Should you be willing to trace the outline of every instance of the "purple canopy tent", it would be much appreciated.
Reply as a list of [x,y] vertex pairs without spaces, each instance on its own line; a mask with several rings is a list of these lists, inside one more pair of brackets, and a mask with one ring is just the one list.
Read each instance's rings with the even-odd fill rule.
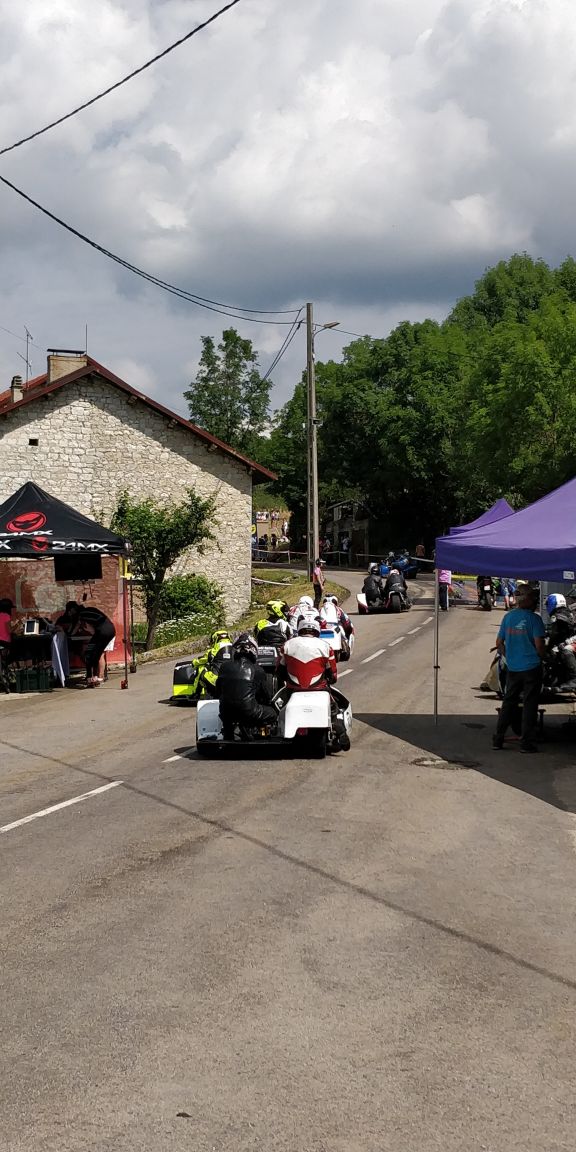
[[539,579],[559,582],[575,580],[576,570],[576,478],[524,509],[485,527],[473,529],[459,535],[441,537],[436,540],[436,562],[439,567],[465,574],[489,574],[516,575],[526,579]]
[[506,499],[502,498],[475,520],[467,524],[451,527],[449,531],[450,536],[454,536],[486,526],[508,517],[514,514],[514,510],[510,505]]
[[573,582],[576,578],[576,478],[522,510],[493,523],[457,534],[436,538],[436,609],[434,675],[434,709],[435,723],[438,717],[438,568],[446,568],[462,574],[489,574],[514,575],[527,579],[536,579],[554,582]]

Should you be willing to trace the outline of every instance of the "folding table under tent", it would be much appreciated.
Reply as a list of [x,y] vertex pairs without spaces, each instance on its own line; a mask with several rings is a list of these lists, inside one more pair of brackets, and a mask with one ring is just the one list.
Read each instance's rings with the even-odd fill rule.
[[574,582],[576,578],[576,478],[565,484],[529,506],[497,521],[459,534],[440,537],[436,539],[434,694],[434,717],[437,724],[438,714],[439,596],[438,589],[438,570],[442,567],[461,574],[498,574],[504,576],[516,576],[529,580],[545,580],[553,582]]
[[449,535],[453,536],[483,527],[514,514],[514,510],[505,498],[501,498],[495,502],[495,504],[475,520],[466,524],[452,527],[449,530]]
[[[64,556],[126,556],[129,550],[126,540],[80,513],[67,504],[48,493],[32,482],[27,482],[0,506],[0,559],[51,559]],[[128,686],[128,634],[126,591],[126,580],[123,582],[124,650],[125,679],[122,686]]]

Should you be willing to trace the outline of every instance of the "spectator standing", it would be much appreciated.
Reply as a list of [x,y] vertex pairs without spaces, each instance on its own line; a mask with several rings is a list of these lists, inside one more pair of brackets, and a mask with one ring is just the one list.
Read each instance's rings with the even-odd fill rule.
[[58,619],[57,624],[65,628],[64,620],[72,623],[68,634],[73,635],[79,631],[88,632],[90,637],[84,651],[84,658],[86,666],[86,683],[88,687],[97,687],[102,681],[100,662],[106,649],[113,643],[116,634],[114,624],[105,614],[95,607],[70,601],[66,605],[64,616]]
[[538,593],[527,584],[517,590],[518,607],[506,613],[501,622],[496,643],[499,651],[505,655],[507,667],[506,688],[492,745],[497,751],[503,748],[506,731],[513,722],[517,713],[521,696],[523,697],[521,739],[521,751],[525,753],[537,752],[536,738],[539,702],[542,685],[542,660],[545,650],[545,627],[542,619],[536,612]]
[[449,592],[452,581],[452,574],[450,570],[440,569],[439,572],[439,599],[440,609],[443,611],[447,611],[449,606]]
[[341,543],[341,550],[343,554],[343,563],[348,565],[350,561],[350,553],[351,541],[349,536],[347,533],[342,536]]
[[8,598],[2,598],[0,601],[0,649],[9,649],[11,641],[13,628],[12,621],[12,614],[14,606],[12,600]]
[[322,599],[325,580],[325,575],[323,569],[326,562],[318,558],[315,562],[312,575],[314,594],[314,608],[319,609]]

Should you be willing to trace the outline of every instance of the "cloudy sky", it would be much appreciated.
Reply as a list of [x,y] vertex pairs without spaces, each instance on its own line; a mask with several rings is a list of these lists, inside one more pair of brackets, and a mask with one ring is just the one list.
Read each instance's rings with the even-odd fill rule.
[[[253,309],[288,309],[313,300],[318,321],[339,320],[343,329],[382,335],[403,318],[442,317],[490,263],[521,249],[555,263],[576,250],[574,207],[576,200],[576,3],[572,0],[242,0],[232,11],[123,88],[54,130],[0,158],[0,173],[94,240],[155,275],[205,297]],[[219,335],[230,322],[253,339],[266,369],[287,332],[282,326],[234,322],[176,299],[146,284],[78,241],[0,185],[0,382],[23,369],[21,336],[26,324],[34,338],[31,369],[43,372],[47,347],[84,348],[86,323],[90,353],[134,385],[184,412],[183,392],[197,365],[201,334]],[[119,79],[218,9],[220,0],[51,0],[5,5],[0,22],[0,147],[10,144]],[[287,398],[306,358],[303,330],[275,372],[274,404]],[[337,357],[350,338],[335,331],[318,337],[317,358]]]

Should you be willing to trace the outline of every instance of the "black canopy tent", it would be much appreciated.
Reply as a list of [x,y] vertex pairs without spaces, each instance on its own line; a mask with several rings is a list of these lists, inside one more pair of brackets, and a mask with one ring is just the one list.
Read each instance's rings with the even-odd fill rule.
[[[33,482],[27,482],[0,506],[0,558],[53,559],[64,556],[126,556],[128,552],[127,541],[45,491]],[[124,652],[125,675],[123,686],[128,687],[128,632],[126,594],[126,579],[123,580]]]
[[84,554],[122,555],[127,553],[126,541],[48,493],[32,482],[27,482],[0,506],[0,556],[29,557],[47,556],[51,557],[64,554]]

